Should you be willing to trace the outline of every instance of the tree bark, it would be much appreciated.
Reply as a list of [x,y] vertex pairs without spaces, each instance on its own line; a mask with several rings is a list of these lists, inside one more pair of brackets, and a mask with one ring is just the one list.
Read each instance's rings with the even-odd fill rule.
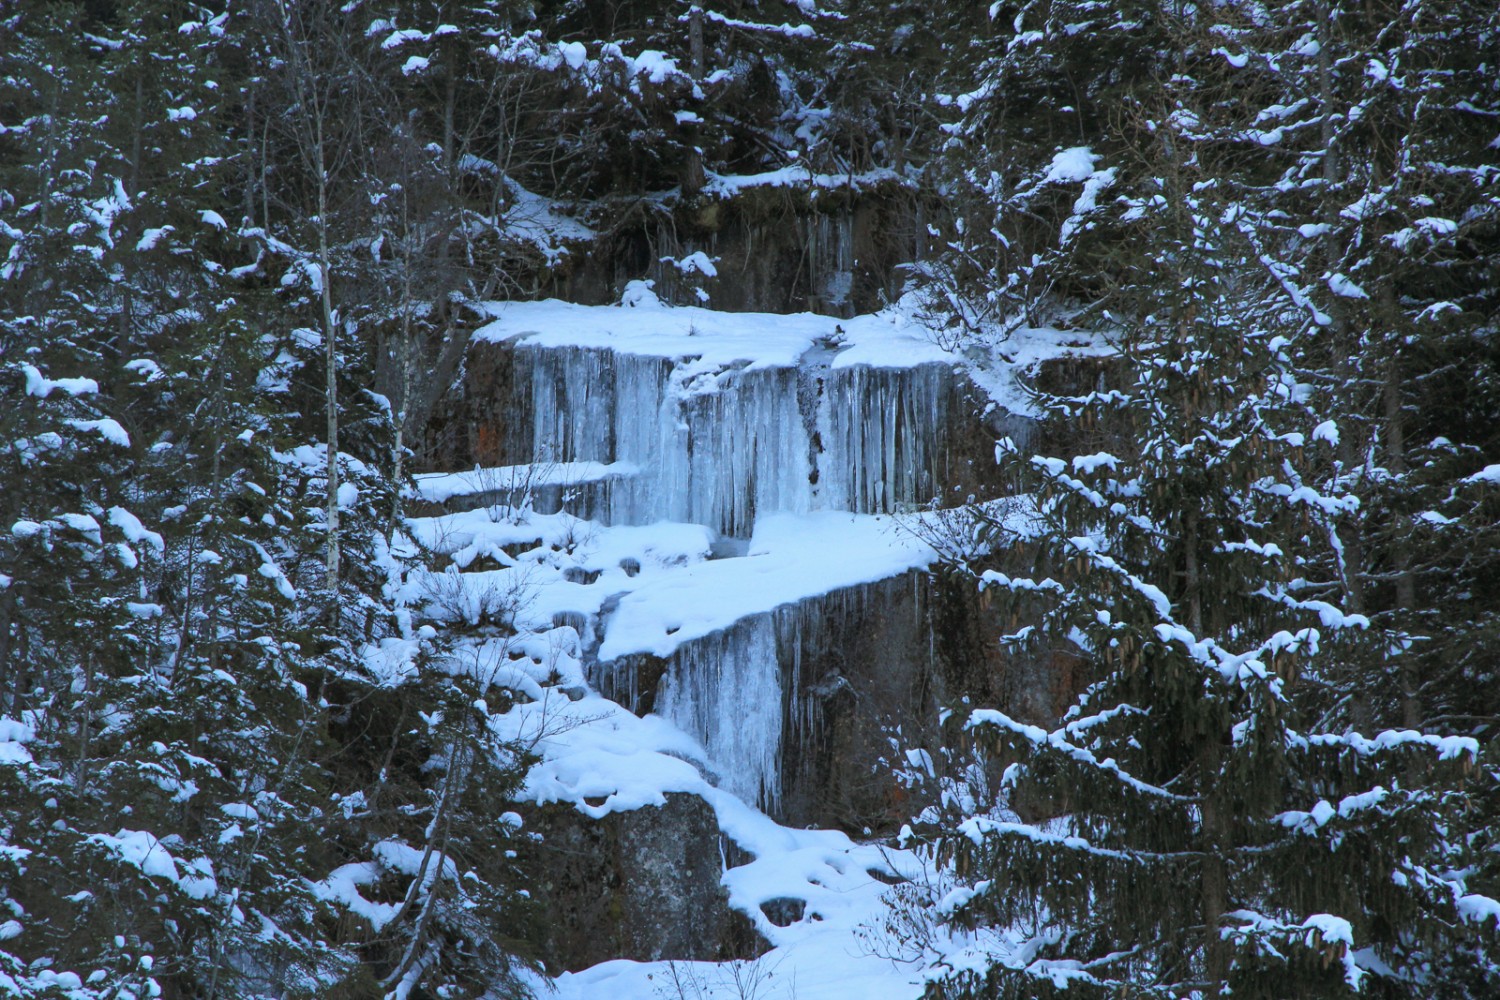
[[1214,793],[1220,778],[1222,752],[1215,736],[1206,736],[1198,752],[1202,822],[1201,845],[1204,854],[1200,876],[1200,908],[1204,926],[1204,973],[1213,996],[1219,995],[1229,973],[1229,950],[1220,933],[1220,924],[1228,906],[1228,876],[1224,857],[1225,817]]
[[[701,192],[706,184],[706,176],[703,165],[701,152],[698,146],[698,127],[696,123],[685,129],[689,141],[681,181],[683,198],[692,198]],[[703,12],[701,7],[694,5],[689,12],[689,30],[690,72],[695,85],[702,80],[705,62],[703,28]]]
[[[1408,472],[1397,359],[1393,357],[1388,363],[1383,395],[1388,470],[1400,481],[1404,480]],[[1403,512],[1395,511],[1396,522],[1393,526],[1391,559],[1394,567],[1395,611],[1398,621],[1409,618],[1417,609],[1416,581],[1411,568],[1412,554],[1408,533],[1400,518],[1404,518]],[[1420,729],[1423,721],[1418,663],[1411,650],[1402,650],[1398,661],[1403,726],[1408,729]]]

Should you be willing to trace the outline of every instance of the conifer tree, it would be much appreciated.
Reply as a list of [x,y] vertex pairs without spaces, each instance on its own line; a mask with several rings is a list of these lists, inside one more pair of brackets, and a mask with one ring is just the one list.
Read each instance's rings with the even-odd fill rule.
[[[253,996],[370,991],[398,970],[398,989],[518,990],[514,955],[526,933],[523,873],[495,803],[513,790],[528,761],[472,717],[477,693],[403,604],[406,568],[389,471],[391,422],[366,392],[344,407],[338,482],[310,443],[327,381],[294,289],[265,288],[277,256],[295,266],[314,259],[239,219],[241,206],[271,203],[234,124],[246,95],[265,97],[264,83],[241,73],[251,25],[222,10],[145,2],[90,6],[30,5],[7,20],[18,46],[4,54],[0,304],[0,463],[20,488],[0,499],[0,900],[0,982],[21,996]],[[331,588],[325,571],[331,493],[348,558]],[[367,731],[394,701],[434,727],[399,723],[373,747]],[[402,918],[379,925],[356,914],[386,912],[360,894],[409,896]],[[435,864],[415,872],[403,860],[427,830],[438,831]],[[388,675],[377,669],[387,645],[411,652],[412,669]],[[359,388],[365,376],[339,359],[332,377]],[[359,805],[398,785],[378,815]]]
[[[1162,231],[1183,234],[1155,252],[1181,285],[1161,289],[1145,319],[1125,329],[1126,388],[1072,403],[1120,430],[1120,453],[1033,459],[1049,562],[1060,579],[987,576],[983,583],[1042,606],[1044,626],[1014,642],[1070,642],[1086,651],[1097,673],[1058,727],[1048,732],[988,709],[972,712],[966,727],[985,756],[1007,767],[1000,798],[942,823],[937,848],[970,887],[945,900],[946,921],[977,936],[982,956],[948,956],[955,972],[932,987],[933,996],[1142,995],[1334,995],[1366,989],[1426,996],[1425,973],[1452,948],[1476,949],[1494,901],[1469,891],[1464,878],[1474,817],[1465,787],[1480,751],[1472,739],[1396,729],[1368,735],[1327,726],[1303,691],[1320,689],[1365,643],[1386,641],[1367,619],[1310,593],[1305,575],[1328,563],[1328,526],[1353,498],[1318,491],[1306,385],[1297,381],[1293,357],[1306,346],[1279,334],[1237,295],[1227,263],[1237,236],[1219,221],[1235,214],[1170,181],[1153,216]],[[1045,804],[1029,823],[1009,812],[1007,802]]]
[[[1134,39],[1151,23],[1164,30],[1122,70],[1068,53],[1076,24],[1014,35],[969,103],[959,131],[1006,147],[1006,118],[1029,81],[1008,71],[1021,51],[1052,65],[1057,78],[1119,83],[1128,68],[1155,59],[1163,72],[1139,76],[1078,148],[1055,138],[1036,149],[1034,178],[1014,187],[963,164],[993,211],[996,257],[976,257],[973,241],[954,241],[947,275],[966,274],[979,301],[1024,321],[1086,308],[1113,328],[1121,353],[1118,382],[1082,398],[1049,399],[1056,419],[1105,429],[1109,451],[1069,458],[1009,455],[1038,491],[1045,576],[980,578],[1041,623],[1010,638],[1015,646],[1080,648],[1092,666],[1092,682],[1050,732],[984,708],[961,716],[977,757],[915,831],[958,884],[935,904],[953,939],[941,946],[932,996],[1156,995],[1482,995],[1497,973],[1483,956],[1495,930],[1481,829],[1493,781],[1478,765],[1480,744],[1446,725],[1431,733],[1386,711],[1353,712],[1413,638],[1342,584],[1390,555],[1347,543],[1367,500],[1338,432],[1344,417],[1359,418],[1347,372],[1379,357],[1355,331],[1381,327],[1355,311],[1330,344],[1328,295],[1359,298],[1357,287],[1333,265],[1309,281],[1295,242],[1329,234],[1326,218],[1292,206],[1264,156],[1266,116],[1299,114],[1291,89],[1254,71],[1254,58],[1226,48],[1237,7],[1208,16],[1160,7],[1127,19]],[[1060,228],[1057,210],[1031,219],[1049,185],[1067,197],[1084,187]],[[972,323],[985,315],[951,283],[948,309]],[[1368,247],[1368,237],[1346,235],[1346,248]],[[998,794],[982,777],[1003,768]],[[1006,544],[1001,526],[989,524],[991,542]],[[1303,171],[1321,159],[1289,157]]]
[[[1487,524],[1453,496],[1455,487],[1482,466],[1497,446],[1484,421],[1457,416],[1454,401],[1476,414],[1495,412],[1496,373],[1493,255],[1483,249],[1497,224],[1489,139],[1470,126],[1500,101],[1481,53],[1500,28],[1490,7],[1456,0],[1382,9],[1318,3],[1290,5],[1270,24],[1247,22],[1224,32],[1237,85],[1254,78],[1265,97],[1244,137],[1276,151],[1278,171],[1239,189],[1246,201],[1262,203],[1256,250],[1284,283],[1288,314],[1322,331],[1323,352],[1309,360],[1338,385],[1323,407],[1338,456],[1333,476],[1362,502],[1341,525],[1348,563],[1342,576],[1348,597],[1391,635],[1390,649],[1363,669],[1362,692],[1346,706],[1355,723],[1418,726],[1453,713],[1450,666],[1486,627],[1487,611],[1465,582],[1472,572],[1451,561],[1453,551],[1486,551]],[[1471,686],[1465,693],[1474,722],[1494,711],[1480,705]],[[1467,672],[1467,684],[1485,686],[1483,678]]]

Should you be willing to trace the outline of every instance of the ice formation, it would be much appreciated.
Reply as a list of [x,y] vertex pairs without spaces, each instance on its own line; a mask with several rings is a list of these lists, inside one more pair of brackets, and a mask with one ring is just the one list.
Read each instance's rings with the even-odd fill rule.
[[614,484],[601,517],[614,524],[642,524],[662,520],[705,524],[728,536],[746,538],[761,515],[822,510],[885,514],[929,503],[948,477],[947,416],[962,382],[954,372],[954,359],[931,342],[929,332],[893,317],[752,316],[686,308],[611,309],[548,302],[509,305],[479,339],[513,344],[516,398],[504,401],[512,412],[532,415],[511,425],[511,449],[516,461],[619,464],[640,470],[635,477]]
[[[807,314],[776,316],[665,307],[639,287],[620,308],[552,302],[496,304],[493,322],[478,332],[497,399],[473,399],[501,466],[419,476],[408,525],[414,542],[436,554],[439,567],[412,585],[435,615],[471,626],[450,664],[515,693],[513,705],[490,720],[498,735],[523,742],[540,756],[520,797],[536,803],[567,802],[589,817],[661,805],[672,792],[697,795],[710,804],[741,862],[723,873],[732,904],[774,948],[755,968],[787,971],[766,995],[911,997],[921,983],[850,944],[879,912],[884,882],[912,858],[831,831],[784,828],[773,817],[798,815],[828,789],[826,741],[845,737],[853,698],[868,712],[902,711],[934,655],[927,571],[953,529],[939,508],[968,498],[954,492],[991,450],[989,435],[1025,436],[1032,426],[1025,395],[1004,370],[982,370],[936,345],[925,328],[899,312],[843,319]],[[720,985],[713,964],[619,961],[547,981],[562,996],[660,996],[663,968],[685,973],[705,997]],[[1007,366],[1057,354],[1065,339],[1055,331],[1029,331],[1005,341]],[[366,650],[372,669],[396,679],[414,668],[418,637]],[[805,916],[774,923],[762,905],[800,900]],[[982,429],[966,424],[970,391],[990,397]],[[994,501],[1024,531],[1025,501]]]
[[931,362],[909,367],[832,366],[754,367],[745,362],[716,366],[694,357],[666,358],[575,346],[548,347],[524,342],[516,346],[516,365],[529,397],[520,408],[534,414],[528,437],[516,445],[538,462],[608,463],[640,470],[633,478],[614,484],[602,516],[615,524],[640,524],[663,520],[705,524],[731,537],[748,537],[759,514],[819,510],[888,513],[925,504],[936,496],[948,471],[942,434],[955,386],[951,367]]
[[896,369],[857,365],[830,369],[817,417],[823,449],[819,466],[821,508],[866,513],[887,513],[935,499],[947,475],[943,440],[955,379],[950,365],[926,364],[910,368]]
[[[816,600],[835,593],[854,594],[927,565],[934,553],[900,522],[936,500],[965,474],[954,418],[969,384],[959,359],[933,342],[930,331],[898,312],[843,320],[810,314],[773,316],[666,307],[644,292],[620,307],[588,307],[553,301],[495,306],[496,321],[478,332],[479,341],[503,345],[512,376],[503,383],[509,461],[531,464],[542,514],[564,507],[612,529],[666,523],[703,525],[719,539],[711,554],[744,554],[740,559],[691,560],[670,574],[647,573],[626,582],[608,565],[589,595],[559,589],[532,602],[559,621],[595,623],[593,682],[601,692],[638,711],[653,710],[706,747],[706,765],[725,788],[774,814],[779,810],[784,738],[799,739],[807,715],[799,706],[801,647],[825,645],[844,620]],[[453,484],[436,478],[423,489],[434,496]]]
[[[843,658],[829,652],[854,646],[856,634],[912,590],[916,599],[910,603],[919,618],[925,606],[921,572],[905,571],[776,604],[768,610],[742,616],[727,627],[685,640],[666,655],[633,654],[595,665],[594,685],[610,699],[640,714],[648,709],[691,736],[707,750],[705,764],[714,783],[772,816],[781,816],[785,766],[811,765],[799,748],[811,746],[819,728],[818,696],[831,694],[830,686],[869,679],[818,676],[816,666]],[[925,619],[909,622],[913,635],[926,631]],[[641,595],[654,603],[655,596],[648,590]]]
[[684,646],[674,658],[655,700],[655,712],[701,742],[710,755],[710,765],[718,786],[773,815],[779,813],[783,698],[781,672],[772,621],[766,616],[757,616]]
[[517,368],[530,391],[528,410],[534,415],[528,447],[535,461],[629,463],[641,472],[612,490],[605,518],[614,524],[644,524],[662,520],[706,524],[729,536],[748,537],[758,511],[805,511],[812,508],[812,492],[808,474],[809,442],[798,406],[795,369],[709,366],[694,358],[672,359],[575,346],[549,347],[523,343],[517,346]]

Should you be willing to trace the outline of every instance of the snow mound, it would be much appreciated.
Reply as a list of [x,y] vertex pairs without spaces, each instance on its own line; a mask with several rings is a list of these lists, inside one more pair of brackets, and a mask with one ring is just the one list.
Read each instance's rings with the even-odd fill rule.
[[[491,721],[497,737],[520,740],[535,748],[542,758],[529,777],[521,798],[534,803],[569,802],[588,816],[663,804],[668,793],[698,794],[713,807],[722,833],[753,859],[724,872],[730,905],[746,915],[773,948],[754,962],[737,963],[612,961],[551,981],[560,1000],[582,1000],[604,996],[624,1000],[653,1000],[672,995],[674,977],[706,996],[737,997],[735,982],[755,981],[763,988],[755,995],[770,1000],[839,1000],[852,995],[873,1000],[912,1000],[922,992],[918,969],[890,962],[873,944],[860,945],[887,913],[884,898],[893,880],[914,874],[916,860],[909,853],[854,841],[840,832],[784,828],[731,794],[710,786],[692,760],[702,758],[702,748],[658,716],[639,718],[595,694],[573,702],[552,692],[544,699],[517,707]],[[784,927],[771,920],[763,907],[792,901],[799,916]]]

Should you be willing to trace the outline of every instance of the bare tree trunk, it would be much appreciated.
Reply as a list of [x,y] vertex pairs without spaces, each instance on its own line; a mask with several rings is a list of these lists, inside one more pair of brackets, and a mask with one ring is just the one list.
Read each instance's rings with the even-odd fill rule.
[[[682,194],[685,199],[695,197],[707,183],[701,153],[697,145],[698,129],[694,124],[687,129],[689,139],[682,177]],[[690,72],[695,83],[702,80],[705,62],[703,30],[703,12],[701,7],[694,5],[689,12],[689,46],[691,63]]]
[[1201,637],[1203,629],[1202,588],[1201,573],[1197,549],[1200,539],[1199,525],[1200,515],[1197,509],[1188,510],[1185,518],[1184,541],[1184,587],[1188,608],[1189,626],[1195,637]]
[[[340,570],[339,513],[338,495],[340,482],[339,455],[337,312],[331,291],[332,267],[329,234],[329,177],[327,141],[330,84],[315,69],[307,49],[313,43],[301,19],[312,7],[287,0],[277,0],[279,31],[296,106],[295,133],[302,159],[313,174],[316,191],[316,256],[325,364],[326,468],[325,525],[326,530],[325,569],[327,586],[332,590],[337,584]],[[319,37],[318,44],[329,44],[334,39]]]
[[319,266],[325,347],[325,394],[327,437],[326,452],[327,472],[326,521],[327,537],[326,564],[327,584],[331,590],[337,586],[340,565],[338,492],[339,488],[338,438],[339,434],[337,375],[336,321],[331,292],[331,272],[327,236],[326,209],[327,176],[321,171],[323,156],[320,148],[318,156],[320,171],[318,190],[319,210],[318,236],[319,240]]
[[269,179],[267,175],[269,170],[269,141],[271,130],[272,118],[268,114],[262,133],[259,178],[261,197],[261,228],[269,234],[271,227],[270,196],[270,188]]
[[242,226],[253,226],[257,172],[255,160],[254,138],[257,132],[256,117],[256,106],[257,88],[252,87],[248,89],[245,111],[245,131],[247,152],[245,157],[244,204],[242,211]]
[[447,860],[446,843],[450,834],[453,803],[462,792],[461,785],[467,779],[465,753],[462,744],[467,738],[467,722],[457,736],[458,742],[451,751],[443,789],[429,828],[429,838],[411,884],[401,906],[389,923],[393,927],[411,910],[434,863],[437,867],[431,886],[426,893],[402,957],[381,985],[388,989],[405,977],[421,953],[425,931],[439,892]]
[[[1220,808],[1210,791],[1202,799],[1203,847],[1204,855],[1200,877],[1200,894],[1201,914],[1204,924],[1204,974],[1210,985],[1210,996],[1217,996],[1229,973],[1229,951],[1220,933],[1222,918],[1228,907],[1228,882],[1226,865],[1221,853],[1225,824]],[[1207,787],[1217,782],[1221,752],[1217,742],[1205,741],[1200,753],[1201,771],[1200,782]]]
[[74,786],[75,795],[81,799],[86,792],[88,756],[91,739],[90,714],[93,694],[94,661],[91,653],[84,656],[84,682],[79,703],[79,747]]
[[0,591],[0,713],[19,714],[22,695],[20,671],[12,667],[11,661],[12,641],[12,630],[15,626],[14,616],[18,583],[12,582]]
[[335,309],[333,303],[331,284],[332,271],[328,235],[328,193],[329,179],[326,167],[325,140],[325,109],[314,95],[311,106],[318,206],[317,234],[319,282],[325,353],[326,462],[326,566],[327,584],[331,591],[337,586],[340,564],[339,527],[339,432],[337,378],[338,364]]
[[[1228,907],[1228,882],[1226,865],[1221,852],[1225,849],[1226,821],[1215,793],[1220,781],[1222,751],[1216,735],[1211,732],[1202,736],[1198,755],[1199,769],[1198,791],[1201,798],[1202,845],[1203,859],[1200,875],[1200,907],[1204,926],[1205,974],[1211,986],[1210,996],[1219,994],[1215,984],[1222,984],[1227,978],[1229,969],[1228,952],[1220,933],[1220,922]],[[1184,587],[1189,627],[1195,636],[1202,636],[1204,628],[1201,570],[1197,551],[1200,543],[1200,512],[1191,508],[1185,515],[1183,535],[1184,555]]]
[[[1408,471],[1399,383],[1399,368],[1396,357],[1388,362],[1383,395],[1387,465],[1398,480],[1403,480]],[[1395,613],[1406,617],[1417,610],[1416,579],[1411,568],[1412,554],[1407,533],[1398,522],[1391,540],[1395,580]],[[1423,720],[1417,659],[1408,650],[1401,653],[1399,659],[1399,676],[1401,691],[1402,723],[1408,729],[1420,729]]]
[[[1317,74],[1321,115],[1320,122],[1324,189],[1322,193],[1324,218],[1327,228],[1327,262],[1330,268],[1340,257],[1333,243],[1338,231],[1339,206],[1333,196],[1341,173],[1334,114],[1335,97],[1331,63],[1332,41],[1329,31],[1332,14],[1325,3],[1319,3],[1315,12],[1319,45]],[[1347,531],[1337,534],[1342,547],[1340,581],[1346,610],[1354,614],[1364,614],[1366,606],[1364,588],[1365,549],[1362,525],[1357,512],[1350,517]],[[1354,401],[1360,372],[1355,362],[1345,311],[1336,296],[1329,308],[1333,349],[1339,353],[1338,377],[1344,394],[1343,411],[1354,415],[1363,411]],[[1352,724],[1357,731],[1367,731],[1375,724],[1374,709],[1367,686],[1356,685],[1350,700]],[[1348,476],[1360,461],[1355,434],[1341,433],[1336,450],[1341,473]]]
[[395,484],[391,530],[394,531],[402,516],[402,485],[405,469],[406,433],[410,412],[410,404],[414,374],[415,353],[412,342],[411,315],[413,305],[410,202],[407,193],[409,185],[403,185],[402,198],[402,285],[397,400],[393,413],[394,431],[392,465]]

